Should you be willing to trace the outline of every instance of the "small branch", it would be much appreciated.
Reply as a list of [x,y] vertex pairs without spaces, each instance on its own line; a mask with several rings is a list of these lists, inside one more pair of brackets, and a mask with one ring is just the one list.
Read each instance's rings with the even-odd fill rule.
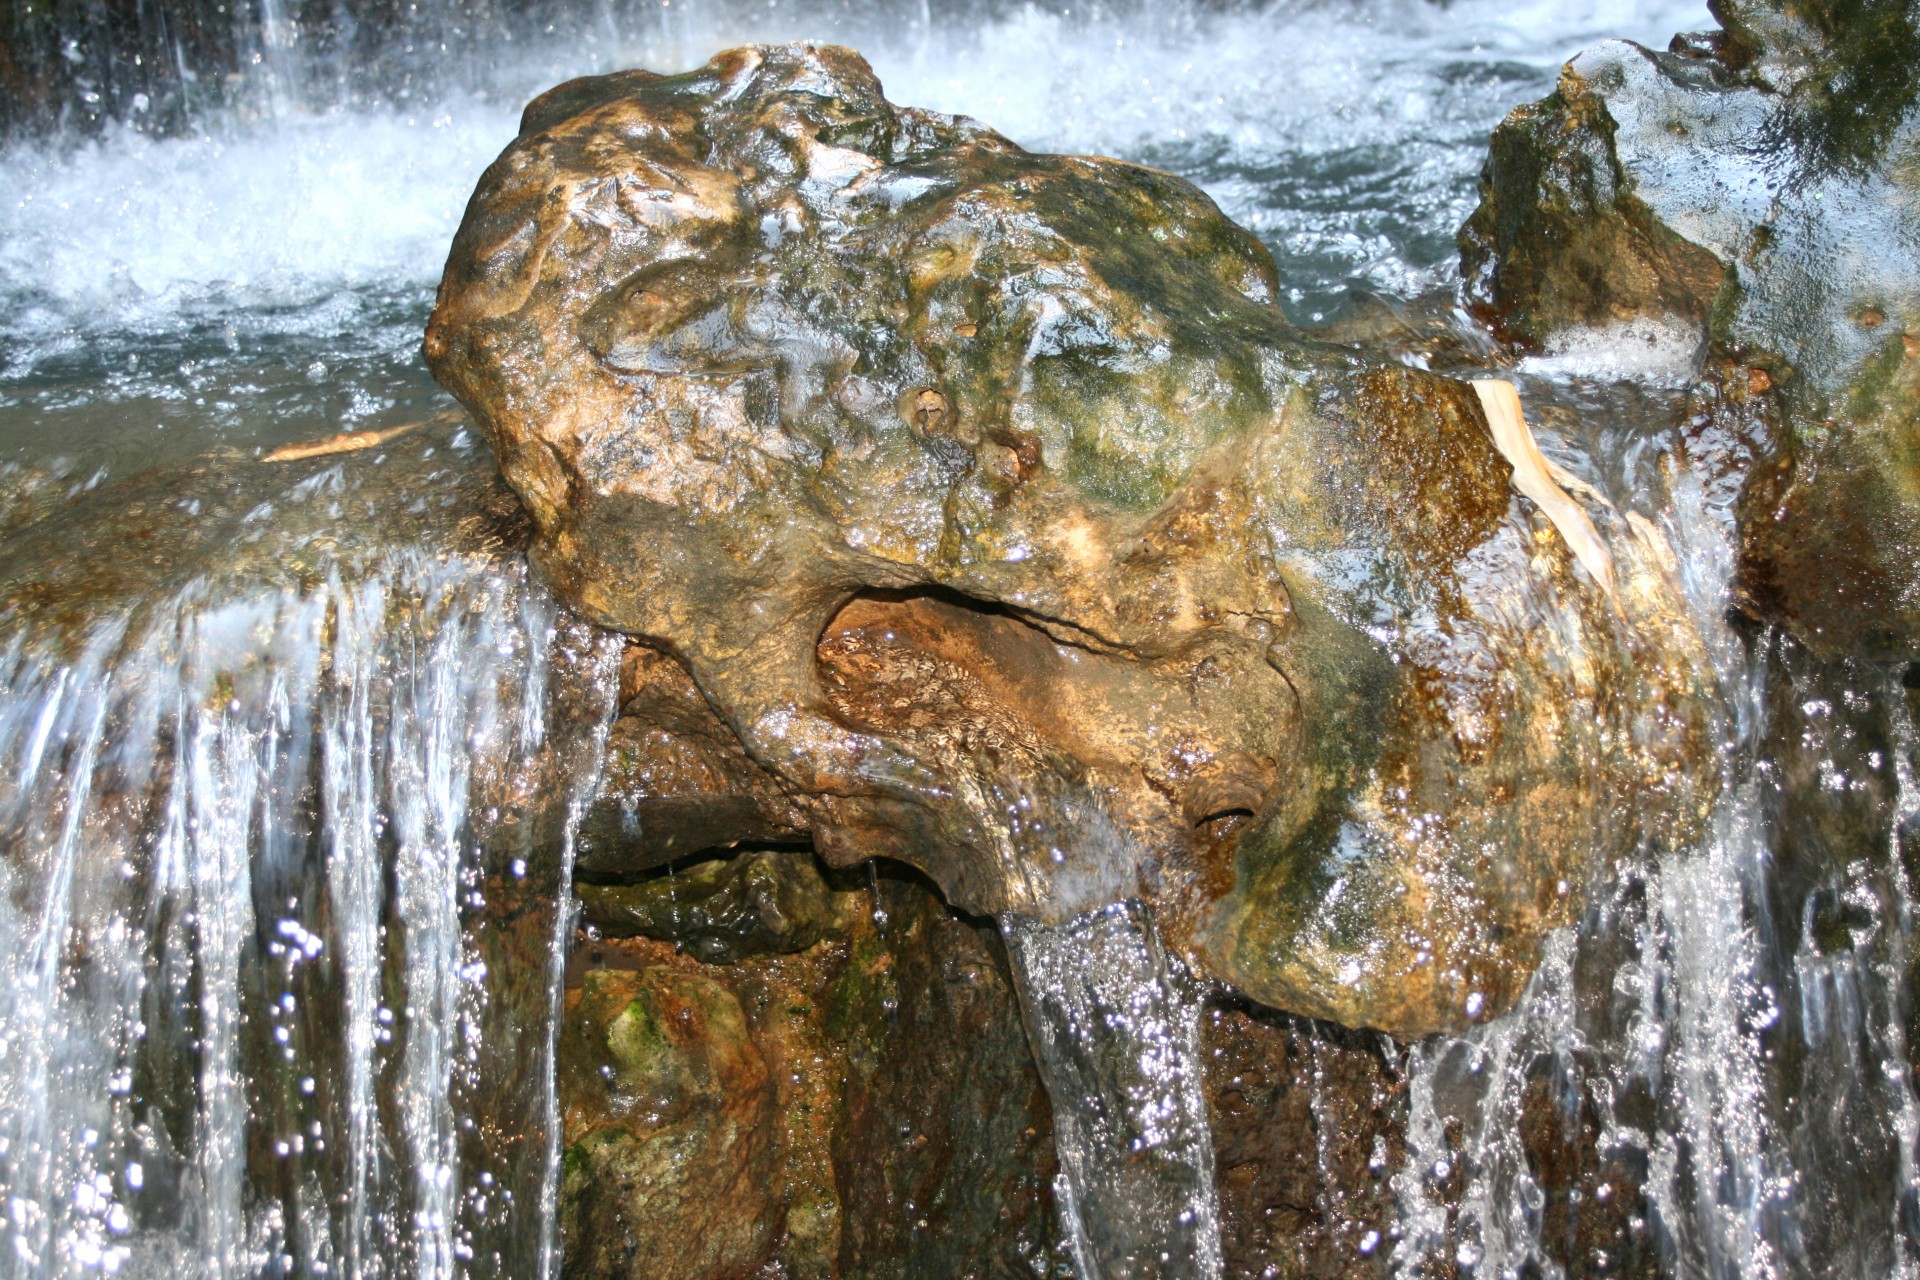
[[1577,560],[1599,584],[1609,599],[1616,599],[1613,559],[1589,518],[1561,486],[1563,480],[1587,488],[1542,456],[1525,420],[1516,388],[1509,381],[1488,379],[1471,383],[1482,404],[1496,447],[1513,467],[1513,486],[1540,506],[1570,547]]
[[358,451],[379,446],[399,436],[425,426],[458,421],[464,418],[464,410],[454,409],[440,412],[427,418],[382,429],[346,432],[324,439],[281,446],[264,455],[262,462],[288,462]]

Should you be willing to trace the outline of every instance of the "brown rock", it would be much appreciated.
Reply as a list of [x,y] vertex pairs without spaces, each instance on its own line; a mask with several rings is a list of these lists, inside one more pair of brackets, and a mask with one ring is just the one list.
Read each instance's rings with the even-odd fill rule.
[[[1676,40],[1672,55],[1613,40],[1569,62],[1555,96],[1515,111],[1496,132],[1478,208],[1460,237],[1473,305],[1509,338],[1529,348],[1551,347],[1577,333],[1633,323],[1697,345],[1705,354],[1689,448],[1697,472],[1725,471],[1728,437],[1738,453],[1764,453],[1738,502],[1738,602],[1825,654],[1908,660],[1920,652],[1920,380],[1909,361],[1920,304],[1920,171],[1911,160],[1920,130],[1920,30],[1909,7],[1729,1],[1714,8],[1728,30],[1719,41]],[[1743,436],[1749,410],[1725,383],[1727,361],[1749,366],[1747,392],[1774,397],[1768,432]]]
[[779,1188],[772,1130],[774,1091],[737,999],[724,987],[703,977],[658,966],[634,972],[596,971],[588,975],[568,1016],[562,1061],[569,1077],[563,1088],[566,1150],[561,1195],[561,1225],[568,1277],[654,1277],[660,1280],[729,1280],[750,1272],[769,1255],[775,1240]]
[[[1411,1034],[1458,1023],[1470,998],[1495,1007],[1520,989],[1543,932],[1569,919],[1594,868],[1653,828],[1679,837],[1699,815],[1696,650],[1657,542],[1586,495],[1622,579],[1617,605],[1576,566],[1554,527],[1515,499],[1470,387],[1300,336],[1276,309],[1272,259],[1186,182],[1117,161],[1031,155],[976,123],[890,105],[866,65],[846,50],[798,45],[735,50],[682,77],[629,74],[564,85],[531,106],[518,139],[483,178],[452,252],[427,344],[436,375],[473,409],[538,527],[534,553],[569,602],[677,660],[741,753],[706,748],[657,796],[699,796],[683,834],[636,858],[723,836],[725,804],[741,804],[736,827],[795,821],[834,866],[890,855],[924,869],[960,908],[1058,917],[1117,897],[1144,896],[1192,962],[1272,1005]],[[1630,793],[1666,816],[1643,824],[1572,816],[1631,810]],[[635,758],[688,761],[663,738]]]

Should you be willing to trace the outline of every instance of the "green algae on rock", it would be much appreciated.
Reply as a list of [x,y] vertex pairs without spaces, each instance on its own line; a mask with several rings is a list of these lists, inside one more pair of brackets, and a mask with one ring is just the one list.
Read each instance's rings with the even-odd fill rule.
[[[560,1087],[568,1127],[563,1216],[567,1231],[566,1275],[584,1280],[642,1275],[658,1280],[713,1274],[686,1242],[651,1251],[658,1231],[681,1233],[720,1214],[755,1217],[769,1227],[750,1238],[736,1234],[733,1275],[899,1280],[928,1276],[1062,1275],[1050,1113],[1028,1047],[1004,952],[991,924],[957,918],[919,877],[892,867],[876,877],[832,876],[857,889],[834,888],[823,935],[803,951],[763,936],[742,937],[721,963],[708,956],[698,922],[663,920],[655,938],[610,939],[586,944],[588,968],[570,996]],[[648,993],[660,987],[693,991],[740,1017],[681,1019],[667,1049],[622,1050],[644,1070],[617,1061],[615,1045],[655,1040],[618,1029],[654,1017]],[[680,1061],[743,1058],[750,1048],[774,1098],[760,1107],[758,1076],[736,1071],[708,1090],[645,1087]],[[821,870],[809,854],[781,854],[781,875],[821,881]],[[722,878],[757,857],[749,851],[721,864]],[[626,1095],[647,1099],[645,1115],[621,1110]],[[693,1218],[657,1220],[694,1200]],[[696,1149],[707,1154],[669,1164],[663,1157]],[[753,1171],[751,1185],[716,1169]]]
[[568,1016],[561,1062],[574,1078],[565,1089],[567,1147],[563,1162],[561,1225],[570,1275],[650,1274],[677,1280],[721,1280],[747,1273],[767,1255],[776,1229],[773,1143],[769,1132],[775,1091],[738,1001],[726,987],[703,977],[656,965],[636,972],[591,972]]
[[[1543,515],[1515,497],[1470,386],[1298,333],[1278,310],[1271,257],[1186,181],[1121,161],[1029,154],[976,122],[888,104],[867,65],[846,49],[795,45],[734,50],[683,76],[629,73],[564,84],[527,108],[521,135],[483,177],[454,244],[425,347],[436,375],[473,411],[536,525],[533,553],[568,602],[676,661],[740,751],[692,769],[634,770],[623,807],[637,815],[675,794],[714,844],[795,823],[832,866],[891,856],[925,870],[959,908],[1060,918],[1119,897],[1144,897],[1188,961],[1265,1004],[1414,1035],[1494,1012],[1521,990],[1545,932],[1573,918],[1587,880],[1643,841],[1684,840],[1705,809],[1699,651],[1657,536],[1585,494],[1621,579],[1616,601],[1584,573]],[[636,820],[617,857],[637,867],[689,851]]]
[[1614,40],[1572,59],[1553,97],[1515,111],[1496,132],[1477,210],[1460,236],[1470,301],[1512,340],[1537,350],[1598,341],[1628,346],[1664,329],[1667,342],[1703,347],[1710,357],[1695,393],[1694,434],[1732,434],[1761,456],[1737,505],[1742,557],[1736,587],[1744,605],[1826,654],[1908,658],[1920,653],[1920,247],[1920,39],[1910,5],[1721,3],[1725,35],[1677,38],[1666,55]]

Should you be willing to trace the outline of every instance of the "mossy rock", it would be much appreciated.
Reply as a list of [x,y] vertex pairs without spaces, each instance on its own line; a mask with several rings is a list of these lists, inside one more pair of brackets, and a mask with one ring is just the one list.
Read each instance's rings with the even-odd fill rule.
[[1463,264],[1474,307],[1520,346],[1550,350],[1569,341],[1635,343],[1654,333],[1706,354],[1690,415],[1689,448],[1697,472],[1747,471],[1738,506],[1738,602],[1825,655],[1909,660],[1920,653],[1920,105],[1920,39],[1911,5],[1724,3],[1725,33],[1678,38],[1666,55],[1615,40],[1571,60],[1553,97],[1515,111],[1495,134],[1478,209],[1461,233]]
[[816,944],[836,923],[835,901],[810,851],[762,851],[711,859],[633,884],[581,884],[575,887],[583,905],[583,920],[609,936],[644,936],[672,940],[706,963],[728,963],[750,954],[800,952]]
[[739,1003],[729,988],[703,977],[658,966],[634,972],[591,972],[567,1016],[560,1055],[565,1134],[560,1213],[566,1275],[597,1280],[645,1275],[666,1280],[724,1280],[748,1273],[769,1255],[779,1229],[779,1179],[772,1130],[774,1090]]
[[889,104],[868,66],[847,49],[791,44],[734,50],[683,76],[625,73],[563,85],[528,107],[521,134],[482,178],[452,251],[425,345],[436,375],[473,411],[535,523],[534,556],[569,603],[675,661],[752,770],[714,763],[699,838],[720,841],[731,802],[743,829],[781,804],[831,866],[890,856],[923,869],[962,910],[1062,918],[1107,900],[1143,895],[1188,961],[1268,1004],[1411,1035],[1459,1024],[1519,993],[1545,933],[1575,918],[1586,882],[1651,833],[1683,840],[1713,789],[1695,691],[1703,664],[1657,539],[1590,499],[1620,572],[1615,596],[1585,572],[1541,513],[1518,499],[1469,385],[1298,333],[1274,304],[1280,281],[1268,252],[1186,181],[1118,160],[1030,154],[977,122]]

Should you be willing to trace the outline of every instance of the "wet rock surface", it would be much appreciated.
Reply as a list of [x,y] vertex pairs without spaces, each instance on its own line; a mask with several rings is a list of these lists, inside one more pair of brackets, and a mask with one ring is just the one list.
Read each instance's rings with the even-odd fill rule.
[[[653,938],[613,939],[592,930],[576,951],[561,1080],[566,1121],[566,1274],[582,1277],[710,1275],[682,1235],[720,1215],[759,1215],[774,1227],[737,1255],[737,1274],[773,1277],[1023,1277],[1072,1274],[1053,1186],[1058,1171],[1050,1110],[1034,1066],[1004,949],[992,926],[954,914],[914,872],[891,866],[871,880],[824,870],[804,851],[743,851],[731,865],[767,858],[783,879],[832,882],[833,923],[805,952],[742,943],[722,964],[702,960],[703,933],[662,927]],[[1206,1093],[1216,1147],[1224,1252],[1229,1277],[1386,1275],[1395,1249],[1393,1173],[1404,1163],[1407,1104],[1401,1048],[1389,1039],[1274,1013],[1225,997],[1201,1016]],[[1546,1102],[1528,1143],[1549,1158],[1592,1161],[1592,1134],[1567,1130]],[[693,1010],[645,1036],[676,999]]]
[[775,1097],[765,1061],[751,1040],[745,1015],[732,991],[703,976],[652,966],[630,973],[599,971],[588,974],[568,1018],[566,1130],[569,1138],[561,1189],[568,1272],[577,1275],[654,1275],[718,1280],[750,1271],[766,1253],[775,1231],[772,1124]]
[[1267,1005],[1413,1035],[1493,1012],[1518,993],[1545,931],[1569,920],[1591,875],[1649,831],[1680,840],[1702,812],[1696,652],[1658,535],[1579,495],[1612,548],[1620,587],[1609,597],[1538,511],[1515,496],[1470,387],[1297,333],[1272,302],[1278,285],[1267,253],[1184,181],[1116,161],[1032,155],[974,122],[893,106],[856,55],[826,46],[737,49],[681,77],[631,73],[562,85],[527,108],[521,136],[483,178],[455,244],[426,345],[436,375],[472,409],[535,523],[534,554],[569,602],[681,666],[671,697],[615,729],[619,797],[599,806],[582,866],[655,864],[697,845],[804,831],[832,866],[886,855],[923,868],[959,908],[1057,918],[1117,897],[1147,897],[1176,950]]
[[635,885],[578,885],[585,923],[609,937],[640,936],[681,940],[701,959],[720,964],[759,951],[783,953],[803,951],[817,943],[832,924],[832,904],[827,886],[814,867],[810,852],[788,853],[756,851],[730,859],[712,859]]
[[611,728],[603,783],[582,824],[580,872],[586,876],[634,873],[731,842],[802,839],[806,821],[788,787],[747,754],[732,730],[712,711],[682,664],[657,651],[632,644],[623,657],[620,696],[621,715]]
[[17,471],[0,473],[5,539],[0,545],[0,610],[16,625],[82,633],[103,619],[137,611],[142,604],[170,592],[311,588],[333,575],[350,581],[407,555],[505,565],[522,562],[529,522],[470,430],[455,421],[442,421],[400,439],[388,449],[278,464],[229,448],[158,466],[103,483],[64,482]]
[[[1073,1274],[1053,1185],[1058,1172],[1050,1107],[1040,1086],[1003,947],[991,926],[953,913],[918,875],[894,865],[868,879],[824,870],[804,851],[735,854],[736,868],[762,858],[784,879],[829,882],[834,918],[817,943],[802,952],[744,943],[721,963],[705,961],[702,932],[661,927],[653,938],[608,938],[591,929],[576,952],[561,1079],[566,1120],[566,1274],[578,1277],[705,1275],[712,1262],[679,1238],[689,1225],[756,1213],[773,1227],[759,1235],[729,1226],[737,1274],[771,1277],[1004,1277]],[[1200,1040],[1216,1170],[1225,1275],[1235,1278],[1390,1276],[1413,1264],[1421,1276],[1474,1275],[1476,1236],[1460,1205],[1472,1193],[1467,1135],[1449,1120],[1423,1166],[1412,1167],[1408,1048],[1387,1037],[1293,1017],[1220,994],[1201,1013]],[[1486,1068],[1515,1071],[1516,1172],[1538,1185],[1541,1253],[1574,1274],[1660,1275],[1660,1245],[1649,1224],[1644,1161],[1607,1145],[1597,1109],[1578,1078],[1544,1058]],[[635,1035],[678,999],[692,1009],[668,1030]],[[1431,1214],[1417,1240],[1409,1239],[1409,1195]]]
[[[722,964],[694,958],[714,954],[699,926],[659,928],[655,939],[594,938],[581,945],[563,1074],[568,1180],[563,1189],[568,1275],[587,1277],[750,1275],[789,1277],[1004,1277],[1064,1274],[1049,1114],[998,939],[991,925],[956,917],[918,877],[897,868],[871,879],[833,875],[830,922],[819,940],[802,951],[742,939]],[[683,1018],[648,1085],[615,1056],[631,1003],[656,989],[697,991],[699,1004],[726,1012]],[[712,1271],[709,1254],[692,1255],[684,1242],[648,1249],[655,1232],[681,1240],[695,1223],[726,1218],[766,1224],[758,1236],[731,1226],[732,1270]],[[791,885],[819,886],[823,871],[809,852],[747,853],[734,859]],[[677,1064],[722,1059],[743,1064],[729,1076],[700,1077]]]
[[1695,392],[1694,451],[1715,466],[1728,446],[1757,459],[1739,496],[1742,604],[1826,654],[1909,659],[1920,650],[1920,263],[1920,173],[1912,161],[1920,129],[1920,33],[1909,5],[1716,6],[1727,31],[1677,38],[1668,54],[1617,41],[1599,45],[1570,61],[1554,97],[1516,111],[1496,133],[1477,211],[1461,235],[1470,300],[1514,342],[1550,352],[1575,347],[1698,346],[1707,357]]

